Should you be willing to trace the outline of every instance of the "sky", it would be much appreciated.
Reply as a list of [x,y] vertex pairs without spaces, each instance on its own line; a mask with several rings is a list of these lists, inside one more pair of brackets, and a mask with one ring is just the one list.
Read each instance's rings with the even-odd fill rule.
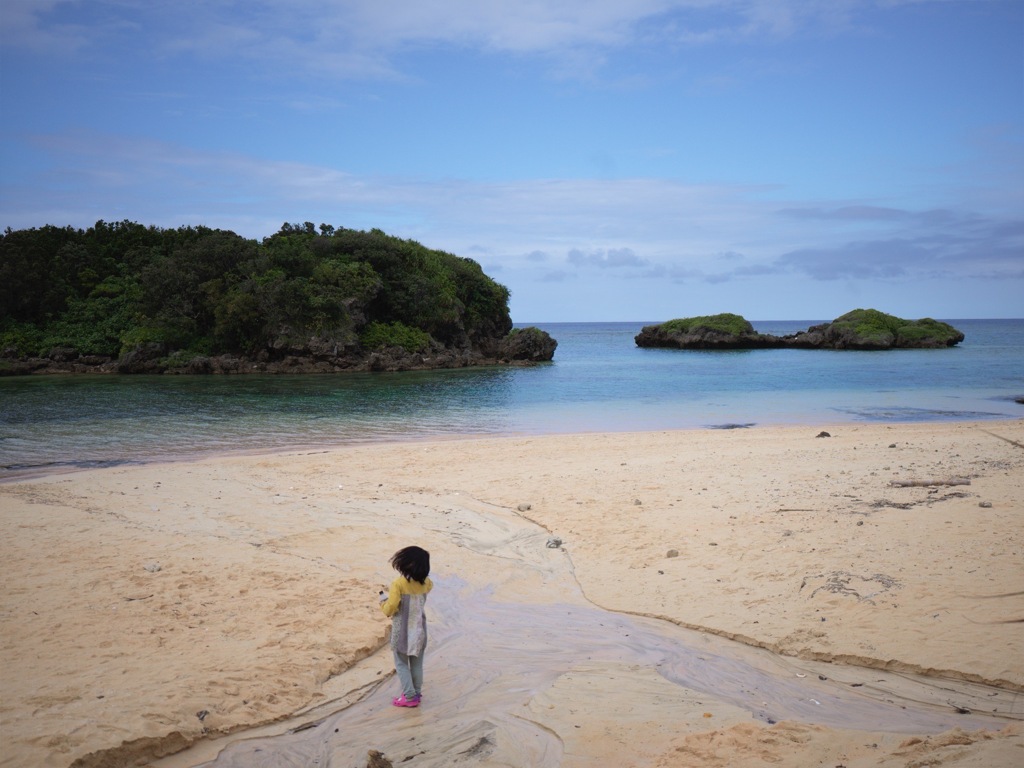
[[1024,0],[162,0],[4,0],[0,5],[0,227],[75,226],[124,220],[170,228],[205,225],[261,240],[291,221],[384,232],[474,260],[511,291],[510,310],[516,323],[575,321],[657,321],[730,311],[752,320],[829,320],[857,307],[874,308],[906,318],[1024,318]]

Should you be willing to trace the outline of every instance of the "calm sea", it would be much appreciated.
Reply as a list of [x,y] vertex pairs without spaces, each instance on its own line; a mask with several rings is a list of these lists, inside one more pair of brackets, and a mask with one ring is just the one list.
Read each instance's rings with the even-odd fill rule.
[[[0,480],[45,470],[112,465],[224,452],[255,451],[458,435],[494,435],[744,427],[771,424],[827,425],[840,423],[968,420],[1024,417],[1024,407],[1014,400],[1024,395],[1024,320],[950,320],[967,338],[953,349],[870,352],[775,350],[708,352],[638,349],[632,340],[645,323],[537,323],[560,342],[553,363],[526,368],[492,368],[431,372],[239,377],[60,376],[0,378]],[[779,334],[792,333],[820,321],[754,322],[757,331]]]

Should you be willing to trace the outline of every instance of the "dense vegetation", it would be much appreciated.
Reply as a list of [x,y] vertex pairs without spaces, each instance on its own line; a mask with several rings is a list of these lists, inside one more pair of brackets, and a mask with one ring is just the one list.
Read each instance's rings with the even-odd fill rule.
[[99,223],[86,230],[52,226],[14,231],[8,228],[0,240],[0,352],[8,360],[69,355],[78,359],[118,359],[143,349],[158,357],[164,370],[198,357],[231,354],[254,360],[272,360],[289,354],[358,359],[376,350],[395,348],[421,353],[442,349],[485,352],[511,331],[507,289],[484,274],[476,262],[373,230],[366,232],[309,223],[286,225],[259,243],[231,232],[200,227],[159,228],[130,222]]
[[716,315],[674,319],[661,324],[662,329],[669,333],[691,333],[701,331],[713,331],[728,334],[740,335],[754,332],[753,326],[742,316],[730,313],[721,313]]
[[939,344],[925,344],[929,346],[950,346],[964,339],[963,335],[949,324],[929,318],[914,320],[903,319],[874,309],[856,309],[836,319],[831,324],[832,334],[854,337],[862,340],[864,346],[875,345],[881,348],[898,347],[912,347],[931,340],[940,340]]

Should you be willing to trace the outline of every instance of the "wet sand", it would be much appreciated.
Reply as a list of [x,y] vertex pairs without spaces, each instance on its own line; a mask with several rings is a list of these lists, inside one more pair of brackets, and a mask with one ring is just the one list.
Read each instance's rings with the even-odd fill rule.
[[[966,424],[859,425],[476,439],[382,445],[97,470],[2,484],[2,724],[5,766],[222,765],[358,765],[371,748],[407,765],[534,765],[739,766],[760,764],[1010,766],[1024,758],[1024,596],[1024,421]],[[437,588],[431,598],[426,702],[418,711],[389,707],[396,689],[375,594],[391,577],[386,558],[413,541],[431,549]]]

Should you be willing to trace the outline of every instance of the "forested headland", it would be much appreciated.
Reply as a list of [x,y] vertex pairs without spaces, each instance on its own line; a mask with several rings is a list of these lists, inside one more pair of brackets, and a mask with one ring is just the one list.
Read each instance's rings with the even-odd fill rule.
[[53,226],[5,231],[0,238],[0,374],[62,372],[185,373],[302,372],[423,369],[551,360],[557,342],[536,328],[512,330],[508,289],[488,277],[475,261],[385,234],[381,230],[361,231],[309,223],[283,225],[277,233],[256,242],[229,231],[191,226],[168,229],[128,222],[99,222],[87,230]]

